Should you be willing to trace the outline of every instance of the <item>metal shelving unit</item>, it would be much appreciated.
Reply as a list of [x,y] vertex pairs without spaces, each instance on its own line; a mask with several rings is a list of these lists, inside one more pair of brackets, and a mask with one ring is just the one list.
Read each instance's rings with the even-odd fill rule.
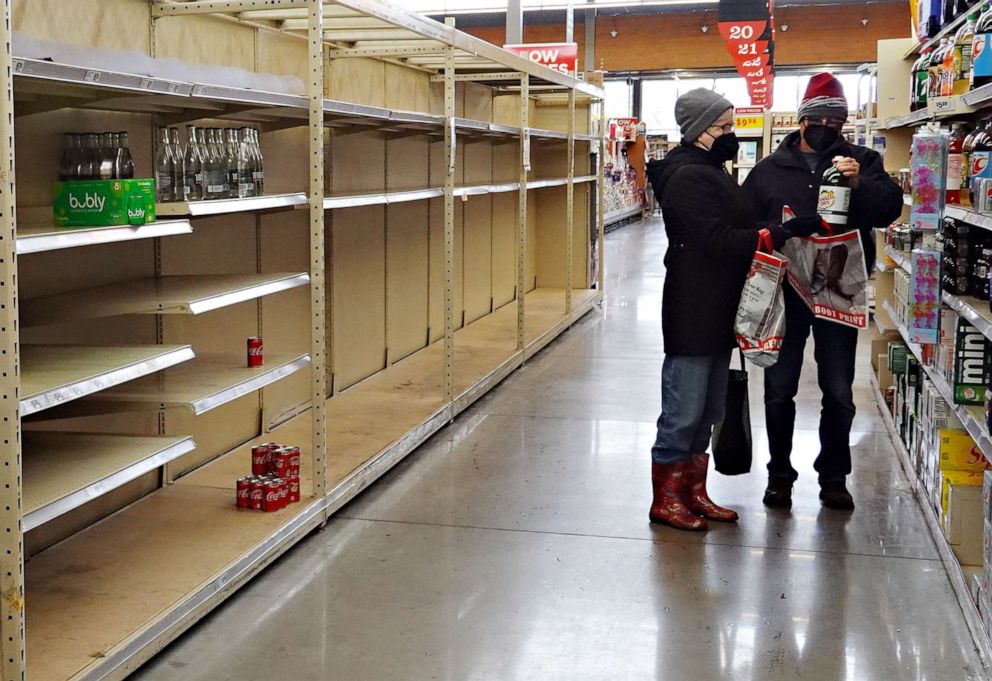
[[[206,120],[248,122],[273,135],[299,127],[300,174],[268,186],[287,193],[246,199],[158,204],[159,223],[67,231],[25,227],[15,236],[13,173],[0,177],[0,430],[6,442],[19,442],[22,416],[53,423],[63,417],[158,421],[159,432],[141,436],[29,431],[20,446],[3,449],[1,470],[23,471],[23,483],[1,486],[0,586],[4,636],[0,646],[2,681],[23,677],[86,680],[124,677],[219,603],[585,314],[602,299],[605,217],[601,189],[604,152],[602,88],[547,68],[383,0],[247,0],[178,2],[149,0],[149,73],[128,73],[11,54],[11,0],[4,0],[0,58],[14,76],[0,101],[0,161],[14,169],[13,123],[30,131],[37,116],[67,109],[134,114],[152,126]],[[330,354],[330,334],[346,320],[335,316],[334,291],[375,284],[375,275],[335,280],[335,270],[355,263],[331,248],[346,223],[365,231],[377,205],[412,234],[415,214],[428,199],[441,199],[445,210],[430,225],[433,308],[444,312],[431,320],[426,346],[385,360],[384,368],[341,387],[343,363]],[[156,57],[166,56],[169,31],[208,26],[220,44],[227,23],[285,39],[278,57],[265,52],[270,41],[256,40],[254,61],[301,57],[286,69],[305,77],[305,95],[163,78]],[[130,241],[121,245],[121,271],[144,272],[136,261],[153,254],[155,275],[69,288],[57,294],[44,285],[37,297],[18,295],[14,248],[23,253]],[[471,322],[456,310],[456,264],[464,268],[465,235],[489,206],[475,198],[489,195],[501,219],[500,262],[513,264],[511,295]],[[302,503],[273,514],[241,514],[233,508],[233,479],[246,471],[251,443],[270,439],[302,446],[305,490]],[[441,162],[376,185],[368,176],[336,191],[323,140],[362,139],[367,131],[386,141],[423,140]],[[158,470],[168,484],[33,556],[25,575],[25,532],[107,501],[107,492]],[[328,71],[351,60],[406,68],[437,94],[387,107],[347,101],[349,79]],[[111,335],[119,328],[139,327],[152,345],[124,347],[18,345],[16,320],[31,338],[64,322]],[[269,354],[264,367],[248,370],[241,357],[204,351],[225,347],[197,337],[215,321],[265,337],[281,354]],[[219,450],[212,428],[234,414],[264,432]],[[520,104],[497,112],[464,106],[468,86]],[[64,566],[111,553],[117,557],[85,571],[67,571]],[[587,151],[598,157],[596,174],[576,176]],[[177,235],[196,253],[176,267]],[[592,224],[598,263],[579,265],[591,248],[587,218]],[[479,152],[490,174],[472,173],[471,148]],[[293,273],[297,257],[305,250],[308,272]],[[198,271],[253,272],[245,275],[186,275]],[[185,465],[190,453],[207,456],[202,466]],[[308,353],[289,346],[302,335],[308,339]],[[406,262],[386,252],[389,272]],[[55,596],[67,588],[77,595],[70,604]],[[299,242],[306,206],[306,249]],[[182,318],[224,308],[216,317]],[[274,303],[267,296],[297,288]],[[180,429],[200,428],[195,439]]]
[[19,416],[27,416],[153,373],[194,358],[194,353],[190,346],[168,346],[164,345],[146,346],[88,347],[67,345],[25,345],[20,348],[21,371]]
[[198,315],[309,284],[310,276],[306,273],[277,273],[273,274],[168,276],[127,282],[83,290],[73,294],[64,294],[24,301],[22,305],[22,327],[61,323],[73,319],[94,319],[123,315],[177,314],[186,315]]

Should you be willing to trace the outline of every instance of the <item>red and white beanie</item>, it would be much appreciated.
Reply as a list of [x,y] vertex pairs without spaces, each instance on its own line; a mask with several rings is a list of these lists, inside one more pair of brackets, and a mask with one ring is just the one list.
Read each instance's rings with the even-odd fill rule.
[[846,119],[849,114],[847,101],[840,81],[829,73],[820,73],[813,76],[810,80],[797,114],[799,121],[806,117],[812,117],[816,118],[827,117],[842,119]]

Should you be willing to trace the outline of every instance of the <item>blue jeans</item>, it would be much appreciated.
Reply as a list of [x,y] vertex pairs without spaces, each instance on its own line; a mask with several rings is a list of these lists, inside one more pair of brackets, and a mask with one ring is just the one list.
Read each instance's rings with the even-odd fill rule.
[[671,464],[687,460],[695,453],[707,452],[713,428],[724,416],[731,349],[717,354],[700,356],[666,355],[662,371],[662,411],[657,423],[657,438],[652,450],[652,461],[657,464]]
[[814,337],[818,382],[822,395],[822,407],[819,427],[820,451],[814,463],[820,483],[842,482],[851,471],[850,431],[856,411],[853,399],[853,385],[858,334],[854,328],[815,318],[807,306],[790,288],[786,286],[786,332],[778,363],[764,371],[766,422],[770,450],[769,477],[795,480],[798,476],[790,461],[796,413],[795,397],[798,391],[806,342],[811,332]]

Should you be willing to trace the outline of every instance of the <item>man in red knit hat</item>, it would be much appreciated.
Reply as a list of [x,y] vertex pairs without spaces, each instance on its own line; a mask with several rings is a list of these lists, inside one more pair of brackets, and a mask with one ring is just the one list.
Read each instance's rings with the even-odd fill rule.
[[[761,221],[780,222],[784,205],[801,214],[816,213],[820,180],[838,156],[837,168],[850,179],[852,190],[847,228],[860,230],[869,273],[874,266],[875,250],[872,229],[887,226],[902,214],[902,190],[888,177],[878,152],[846,142],[841,133],[850,112],[841,83],[827,72],[812,76],[798,111],[799,129],[786,138],[776,152],[759,162],[743,184]],[[786,332],[778,363],[765,371],[765,408],[770,452],[769,479],[763,503],[775,507],[791,507],[793,484],[798,475],[790,462],[796,412],[795,402],[803,364],[806,342],[812,331],[822,405],[819,433],[821,448],[814,464],[821,488],[820,499],[825,507],[851,511],[855,504],[844,482],[851,471],[850,432],[855,413],[853,386],[858,330],[815,317],[800,297],[786,284]]]

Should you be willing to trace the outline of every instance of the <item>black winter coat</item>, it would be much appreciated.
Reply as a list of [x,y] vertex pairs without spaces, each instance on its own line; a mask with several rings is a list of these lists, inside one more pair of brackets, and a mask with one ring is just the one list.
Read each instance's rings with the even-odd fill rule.
[[734,322],[745,279],[758,244],[758,234],[755,215],[743,190],[710,153],[694,146],[682,145],[673,150],[666,159],[648,163],[647,174],[661,206],[669,243],[664,262],[667,270],[663,294],[662,321],[665,353],[675,355],[710,355],[736,347]]
[[873,270],[876,253],[873,229],[888,226],[900,217],[903,206],[902,189],[887,175],[880,154],[870,149],[840,141],[822,157],[818,168],[812,172],[800,149],[800,134],[797,130],[786,138],[775,153],[760,161],[748,176],[743,184],[760,221],[781,223],[783,206],[789,205],[797,216],[816,214],[819,185],[823,175],[832,165],[832,158],[837,155],[854,158],[860,165],[860,184],[852,193],[848,216],[848,226],[861,232],[868,273]]

